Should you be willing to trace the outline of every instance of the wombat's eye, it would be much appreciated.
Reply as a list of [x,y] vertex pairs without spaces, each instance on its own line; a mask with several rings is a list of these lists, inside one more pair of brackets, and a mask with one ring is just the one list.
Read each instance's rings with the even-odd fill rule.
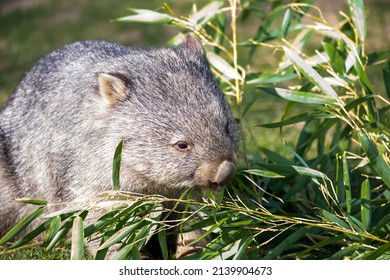
[[184,152],[189,151],[191,150],[191,146],[188,142],[182,141],[180,141],[176,143],[175,142],[174,146],[178,151],[182,151]]

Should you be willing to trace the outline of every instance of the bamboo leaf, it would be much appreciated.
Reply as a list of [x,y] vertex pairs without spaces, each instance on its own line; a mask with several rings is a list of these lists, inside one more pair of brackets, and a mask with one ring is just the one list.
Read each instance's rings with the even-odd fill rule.
[[340,227],[344,228],[345,229],[351,230],[351,227],[344,221],[340,218],[333,214],[323,209],[320,209],[320,211],[325,219],[329,222],[332,223],[336,224]]
[[80,260],[85,259],[84,246],[84,225],[83,220],[80,216],[76,216],[73,221],[72,233],[71,242],[71,259],[74,260]]
[[385,253],[390,251],[390,241],[385,244],[374,250],[364,255],[361,259],[364,260],[375,260],[382,256]]
[[371,191],[370,182],[368,178],[364,180],[361,186],[361,220],[367,230],[370,229],[371,225],[372,214],[371,203]]
[[295,79],[299,76],[297,74],[290,71],[284,71],[281,73],[275,73],[277,74],[271,73],[265,73],[248,75],[246,78],[246,84],[252,86],[266,84],[275,84],[284,82],[289,81],[293,79]]
[[320,88],[323,93],[329,97],[333,98],[334,100],[338,100],[338,96],[337,94],[332,87],[328,84],[324,78],[320,76],[317,72],[296,53],[290,49],[286,47],[282,47],[286,55],[299,70],[307,79],[319,88]]
[[328,238],[313,245],[301,252],[297,255],[298,259],[302,258],[311,251],[315,250],[322,247],[329,245],[333,245],[342,242],[344,238],[346,237],[342,234],[338,235],[330,238]]
[[223,5],[223,2],[219,1],[213,1],[208,4],[204,6],[201,10],[197,11],[193,11],[192,15],[190,16],[189,20],[194,23],[202,26],[207,23],[214,17],[221,12],[220,11],[220,10]]
[[164,260],[167,260],[168,258],[169,248],[168,250],[167,238],[166,231],[164,230],[160,230],[157,235],[159,243],[163,257]]
[[46,249],[46,251],[48,251],[52,249],[63,237],[65,237],[68,232],[72,229],[74,217],[72,217],[66,221],[61,227],[60,229],[55,235],[50,242]]
[[317,94],[310,92],[305,92],[285,89],[279,88],[270,88],[260,87],[257,89],[259,89],[269,94],[280,97],[287,100],[301,103],[312,104],[330,104],[335,105],[337,104],[337,100],[335,98],[318,94]]
[[348,0],[348,4],[350,9],[352,20],[356,29],[358,37],[360,42],[364,42],[366,37],[367,32],[366,21],[365,11],[364,4],[363,0]]
[[281,30],[283,38],[285,38],[287,36],[288,32],[291,22],[291,8],[287,8],[283,19]]
[[47,220],[36,228],[27,234],[22,236],[19,240],[15,241],[8,249],[14,249],[22,246],[32,241],[38,236],[44,232],[49,226],[51,221],[49,220]]
[[98,250],[102,250],[108,248],[113,245],[119,242],[124,238],[133,232],[138,228],[143,221],[139,219],[139,220],[128,226],[124,227],[118,231],[116,232],[99,247]]
[[43,244],[44,246],[48,245],[57,233],[60,227],[61,221],[60,215],[55,217],[53,217],[46,235],[44,238]]
[[23,231],[26,230],[29,225],[34,222],[37,218],[43,214],[46,209],[43,205],[33,211],[19,222],[4,235],[0,240],[0,245],[1,245],[8,241]]
[[272,171],[263,170],[255,169],[252,169],[248,170],[244,170],[243,172],[259,176],[270,178],[284,178],[285,176]]
[[229,80],[235,79],[242,80],[241,76],[227,61],[221,57],[211,52],[208,52],[207,55],[209,61],[212,66],[221,73],[222,73],[225,78]]
[[240,260],[243,256],[244,255],[246,250],[249,245],[253,240],[253,235],[252,237],[251,235],[244,238],[240,241],[238,250],[236,254],[234,255],[233,260]]
[[135,14],[133,15],[122,17],[117,19],[117,21],[135,22],[148,23],[168,23],[170,22],[175,18],[169,15],[160,13],[150,10],[142,9],[136,9],[130,8],[129,10]]
[[368,158],[375,171],[376,171],[388,188],[390,188],[390,168],[380,154],[375,146],[365,133],[359,131],[358,136],[360,143]]
[[350,181],[348,163],[346,157],[346,153],[344,152],[342,156],[343,177],[343,183],[345,190],[345,197],[346,201],[347,211],[349,213],[351,212],[352,202],[351,186]]
[[285,238],[275,247],[271,249],[263,259],[266,260],[272,260],[276,259],[281,256],[281,255],[284,251],[289,249],[295,242],[303,236],[305,235],[308,230],[309,229],[305,227],[301,227],[295,231],[286,238]]
[[49,203],[45,200],[36,198],[16,198],[18,199],[14,199],[19,202],[31,204],[36,205],[46,205]]
[[113,165],[112,178],[113,186],[115,191],[119,191],[120,187],[120,167],[122,150],[123,142],[125,141],[121,140],[117,146],[115,150],[113,161]]
[[283,127],[289,125],[295,124],[301,122],[303,122],[309,120],[309,115],[308,113],[304,113],[304,114],[297,115],[279,122],[263,124],[258,125],[260,126],[268,128],[274,128]]

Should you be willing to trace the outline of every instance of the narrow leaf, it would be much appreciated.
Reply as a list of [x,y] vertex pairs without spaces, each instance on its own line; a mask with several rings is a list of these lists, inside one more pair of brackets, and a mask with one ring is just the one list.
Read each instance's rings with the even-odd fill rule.
[[163,257],[164,260],[167,260],[168,258],[169,249],[168,248],[166,232],[165,230],[160,230],[157,235],[159,243]]
[[274,128],[283,127],[289,125],[295,124],[301,122],[309,120],[309,115],[308,113],[304,113],[304,114],[297,115],[279,122],[263,124],[258,125],[260,126],[268,128]]
[[285,38],[287,36],[289,27],[291,23],[291,8],[287,8],[287,9],[284,16],[281,29],[283,38]]
[[249,245],[253,240],[253,236],[250,235],[242,239],[239,244],[239,248],[237,252],[234,256],[233,260],[240,260],[243,256],[245,254],[246,250]]
[[305,227],[301,227],[294,232],[286,238],[285,238],[275,247],[271,249],[263,259],[266,260],[272,260],[276,259],[281,256],[282,253],[286,250],[287,250],[296,243],[296,241],[302,237],[304,235],[305,235],[308,230],[309,229]]
[[36,205],[47,205],[48,202],[46,200],[35,198],[16,198],[18,199],[14,199],[19,202],[31,204]]
[[251,174],[268,178],[284,178],[285,176],[272,171],[263,170],[257,169],[253,169],[249,170],[244,170],[243,172]]
[[40,216],[43,214],[46,209],[44,206],[42,206],[36,209],[27,216],[20,221],[0,239],[0,245],[1,245],[8,241],[23,231],[33,222]]
[[348,4],[350,9],[352,20],[355,26],[357,33],[360,42],[364,42],[367,32],[366,22],[365,11],[363,0],[348,0]]
[[125,141],[121,140],[117,146],[115,150],[113,161],[113,165],[112,178],[113,186],[115,191],[119,191],[120,187],[120,167],[122,150],[123,142]]
[[48,251],[52,249],[61,239],[65,237],[72,227],[73,219],[74,218],[70,219],[63,225],[50,242],[46,249],[46,251]]
[[57,233],[60,227],[61,221],[61,220],[60,216],[55,216],[57,217],[53,217],[52,222],[51,220],[50,226],[44,239],[43,244],[44,246],[48,245]]
[[130,8],[130,10],[135,14],[133,15],[122,17],[117,19],[117,21],[141,22],[144,23],[168,23],[170,22],[175,18],[169,15],[160,13],[150,10],[142,9],[136,9]]
[[142,220],[138,220],[138,221],[132,224],[121,229],[114,234],[101,245],[98,249],[98,250],[102,250],[111,246],[119,242],[124,238],[137,229],[142,222]]
[[357,134],[362,147],[366,154],[370,162],[374,169],[382,179],[385,184],[386,184],[389,189],[390,187],[390,169],[386,162],[385,161],[381,156],[379,152],[375,146],[365,133],[361,132]]
[[370,182],[368,178],[364,180],[361,186],[361,220],[364,225],[366,229],[370,229],[371,225],[372,210],[371,207],[371,193]]
[[211,52],[208,52],[207,55],[209,61],[212,66],[221,73],[222,73],[225,78],[229,80],[235,79],[242,80],[242,78],[240,74],[225,60],[221,57]]
[[74,219],[73,224],[71,242],[71,259],[74,260],[80,260],[85,259],[84,246],[84,225],[83,220],[80,216],[76,216]]
[[365,255],[360,259],[365,260],[375,260],[377,259],[385,253],[389,251],[390,251],[390,241],[385,244],[374,250]]
[[298,103],[315,104],[331,104],[335,105],[337,104],[337,100],[335,98],[318,94],[317,94],[310,92],[305,92],[285,89],[279,88],[270,88],[261,87],[257,88],[269,94],[280,97],[289,101],[300,102]]
[[352,201],[351,187],[349,173],[348,163],[346,157],[346,153],[343,153],[342,157],[343,177],[343,184],[345,188],[345,195],[347,210],[348,213],[351,213]]
[[284,51],[287,56],[292,62],[306,78],[319,88],[320,88],[322,92],[328,96],[333,98],[337,100],[338,99],[338,95],[337,94],[331,86],[327,83],[325,79],[318,74],[312,67],[301,58],[298,54],[286,47],[282,47]]
[[195,12],[194,11],[190,17],[190,21],[201,26],[207,23],[214,17],[218,14],[220,13],[220,8],[222,7],[223,3],[224,2],[218,1],[213,1],[208,4],[204,6],[201,10]]

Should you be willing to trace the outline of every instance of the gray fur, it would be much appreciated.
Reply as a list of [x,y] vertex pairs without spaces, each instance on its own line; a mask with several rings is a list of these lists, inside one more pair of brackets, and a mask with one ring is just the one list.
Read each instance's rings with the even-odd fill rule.
[[[50,202],[64,202],[83,198],[111,189],[112,158],[117,144],[124,138],[121,169],[121,190],[176,197],[187,187],[213,187],[226,183],[235,173],[236,152],[239,133],[227,103],[211,72],[203,49],[198,41],[189,36],[183,45],[176,48],[148,49],[135,49],[100,41],[89,41],[70,44],[44,57],[26,75],[0,114],[0,235],[27,212],[26,206],[13,202],[17,197],[34,197],[46,199]],[[190,146],[181,151],[177,144],[185,141]]]

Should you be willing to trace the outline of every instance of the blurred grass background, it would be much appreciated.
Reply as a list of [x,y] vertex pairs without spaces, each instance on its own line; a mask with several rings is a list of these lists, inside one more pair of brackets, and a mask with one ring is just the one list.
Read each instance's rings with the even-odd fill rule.
[[[146,1],[126,0],[104,1],[82,0],[0,0],[0,106],[2,106],[22,78],[23,74],[27,71],[44,55],[68,43],[81,40],[106,40],[131,46],[161,46],[172,36],[176,33],[170,26],[122,23],[112,21],[113,19],[130,14],[126,7],[157,9],[165,3],[169,4],[177,14],[186,14],[190,9],[193,2],[188,0],[178,1],[168,1],[154,0]],[[368,54],[372,50],[390,47],[390,0],[365,0],[369,30],[367,44]],[[340,17],[337,11],[346,9],[347,0],[319,0],[315,2],[320,7],[328,20],[335,23]],[[272,63],[276,61],[272,55],[266,55],[270,50],[265,49],[264,55],[260,55],[258,67],[273,68]],[[253,33],[251,21],[244,25],[240,25],[241,29],[239,33]],[[201,6],[208,1],[197,1]]]

